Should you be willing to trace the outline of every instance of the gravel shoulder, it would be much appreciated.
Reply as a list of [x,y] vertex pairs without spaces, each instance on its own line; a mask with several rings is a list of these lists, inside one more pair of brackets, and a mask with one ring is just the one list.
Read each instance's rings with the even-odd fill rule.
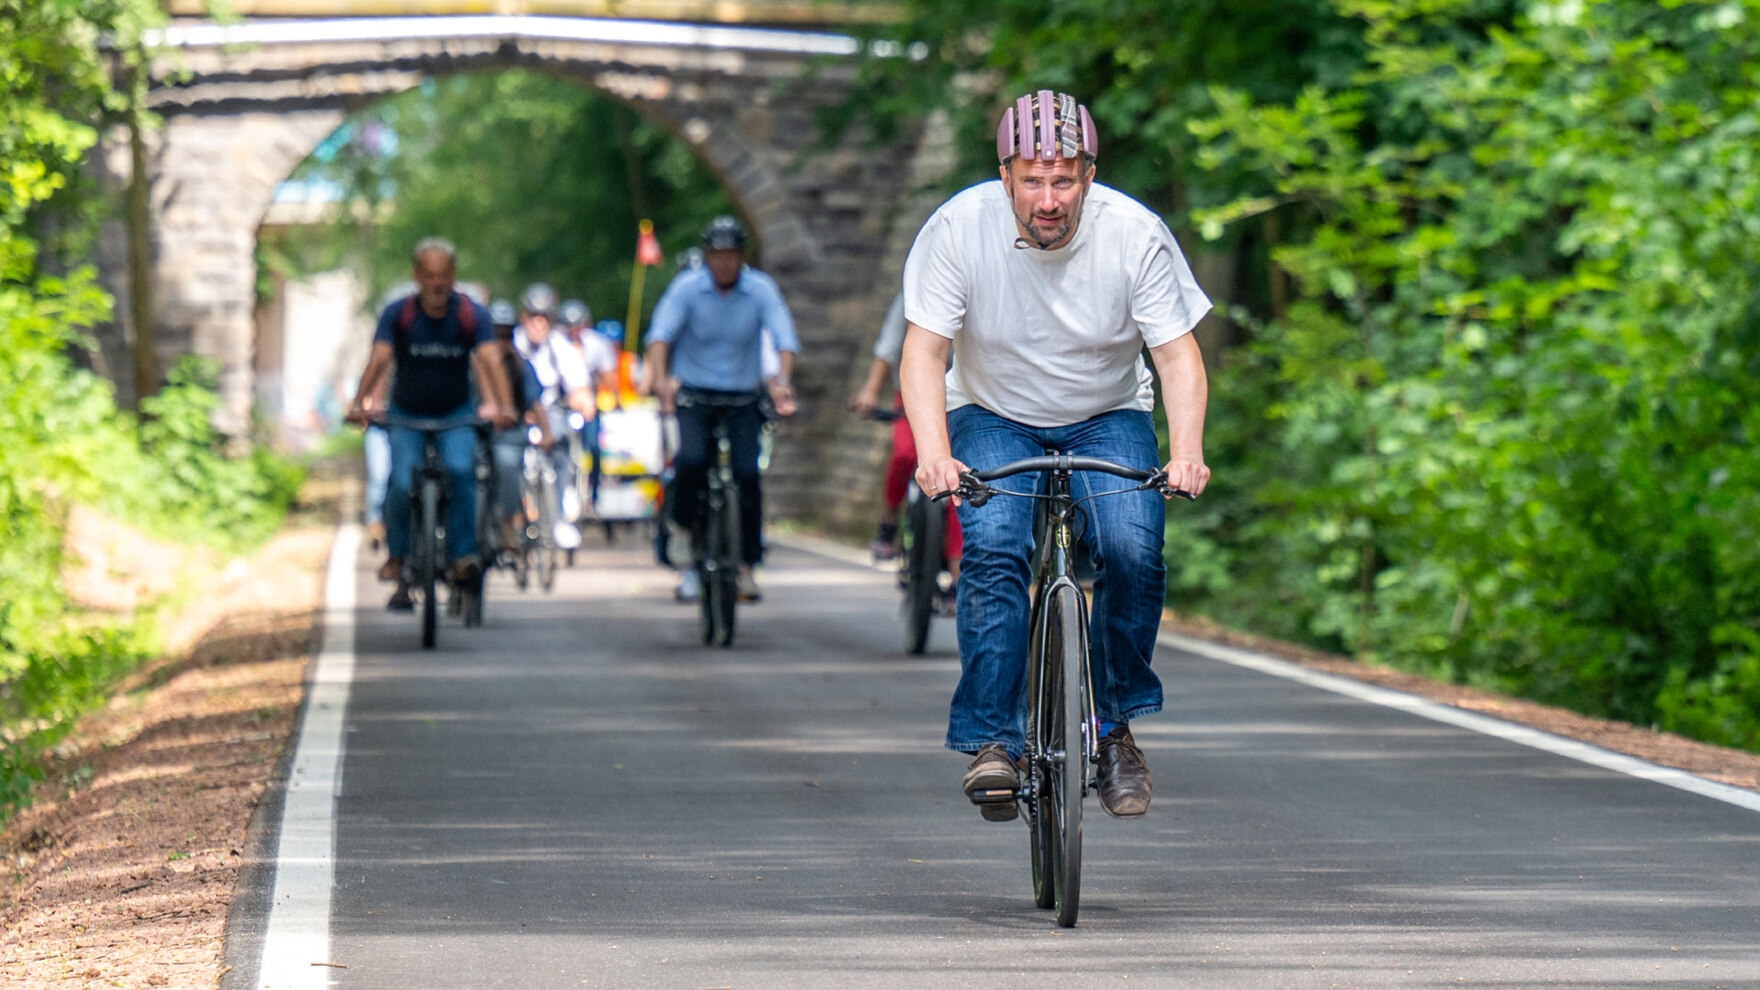
[[[353,489],[353,480],[317,473],[284,530],[247,563],[203,563],[211,593],[198,597],[172,626],[168,655],[132,677],[109,707],[90,716],[64,747],[33,805],[0,832],[0,967],[16,985],[55,990],[82,986],[216,988],[226,972],[222,957],[226,919],[248,854],[247,831],[254,810],[272,785],[293,732],[322,610],[322,575],[334,528]],[[1760,756],[1423,678],[1229,630],[1197,618],[1169,614],[1166,627],[1573,738],[1738,787],[1760,788]]]

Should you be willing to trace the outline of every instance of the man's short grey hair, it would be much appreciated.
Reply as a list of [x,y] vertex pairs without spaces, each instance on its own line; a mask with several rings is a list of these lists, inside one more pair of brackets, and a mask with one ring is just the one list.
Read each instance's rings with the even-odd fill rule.
[[435,252],[443,253],[450,264],[456,265],[457,251],[453,243],[442,237],[427,237],[417,242],[412,252],[412,264],[419,264],[422,256]]

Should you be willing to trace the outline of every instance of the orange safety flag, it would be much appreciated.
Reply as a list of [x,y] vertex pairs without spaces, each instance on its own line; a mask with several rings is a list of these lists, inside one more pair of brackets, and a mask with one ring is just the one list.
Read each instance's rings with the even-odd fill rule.
[[636,259],[639,264],[646,266],[655,266],[661,264],[664,259],[660,243],[655,235],[650,221],[644,220],[640,222]]

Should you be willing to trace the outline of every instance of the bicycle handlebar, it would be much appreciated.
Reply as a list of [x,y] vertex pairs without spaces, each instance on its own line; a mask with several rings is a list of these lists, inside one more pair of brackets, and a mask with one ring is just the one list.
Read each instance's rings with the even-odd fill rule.
[[961,483],[955,490],[939,493],[932,497],[935,501],[957,496],[969,502],[975,507],[983,505],[996,493],[1013,494],[991,487],[988,482],[1011,476],[1028,473],[1089,471],[1109,474],[1142,483],[1129,490],[1155,490],[1167,498],[1178,497],[1195,502],[1196,495],[1167,485],[1165,470],[1151,470],[1128,467],[1098,458],[1059,454],[1022,459],[990,470],[961,472]]
[[394,426],[426,433],[435,433],[465,427],[476,427],[491,424],[479,418],[474,410],[445,417],[416,417],[387,410],[377,419],[380,424],[388,427]]

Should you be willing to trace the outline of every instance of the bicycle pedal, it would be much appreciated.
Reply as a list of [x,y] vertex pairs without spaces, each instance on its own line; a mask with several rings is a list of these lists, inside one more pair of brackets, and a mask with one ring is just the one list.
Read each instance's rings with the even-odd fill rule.
[[991,802],[978,804],[981,816],[987,821],[996,822],[1003,822],[1015,820],[1019,815],[1019,809],[1015,802],[1011,800],[1007,802]]
[[972,803],[982,805],[1005,803],[1012,803],[1018,795],[1018,790],[1010,788],[975,790],[967,795]]

